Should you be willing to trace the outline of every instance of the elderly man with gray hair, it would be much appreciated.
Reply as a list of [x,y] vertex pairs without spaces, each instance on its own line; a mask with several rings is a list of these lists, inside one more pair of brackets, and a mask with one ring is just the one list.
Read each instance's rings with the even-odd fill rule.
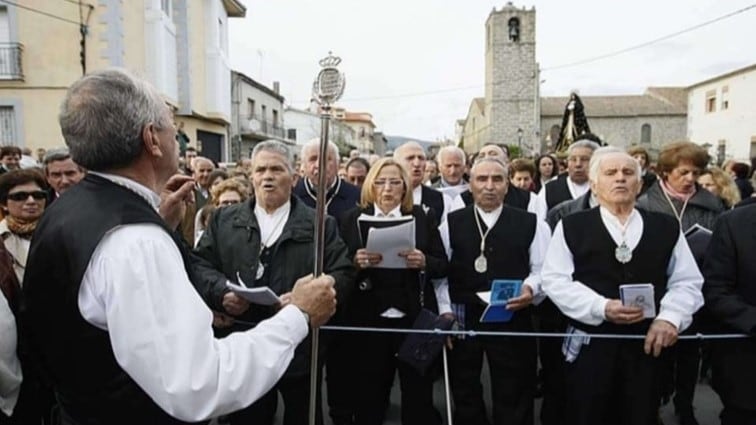
[[[292,292],[298,280],[307,279],[314,269],[314,240],[315,212],[292,194],[293,156],[285,144],[275,141],[265,141],[256,145],[252,154],[251,178],[254,189],[254,197],[245,202],[218,209],[212,217],[195,250],[195,254],[203,260],[195,268],[200,287],[210,288],[206,297],[214,309],[250,323],[258,323],[274,317],[280,309],[289,304]],[[298,346],[293,359],[282,379],[266,395],[246,409],[231,415],[231,424],[272,424],[275,416],[278,393],[282,395],[285,404],[284,425],[296,425],[308,422],[310,347],[310,338]],[[353,278],[353,268],[347,256],[347,247],[339,237],[335,220],[328,216],[325,223],[324,276],[318,279],[330,281],[334,286],[339,302],[343,301]],[[238,282],[251,287],[267,287],[281,297],[281,304],[269,306],[251,304],[226,288],[227,281]],[[230,330],[244,329],[237,327]]]
[[[641,188],[641,172],[639,163],[624,151],[595,156],[590,163],[590,186],[598,201],[599,207],[565,216],[557,226],[548,249],[542,272],[542,286],[547,295],[570,320],[562,350],[567,363],[565,367],[567,405],[561,422],[579,425],[617,423],[656,424],[661,394],[661,376],[667,364],[660,356],[662,351],[674,345],[680,332],[690,325],[693,315],[703,304],[701,289],[703,280],[684,236],[672,216],[635,209],[636,197]],[[620,334],[629,338],[591,338],[590,334]],[[644,335],[645,339],[631,338]]]
[[[360,189],[344,180],[338,176],[339,160],[339,153],[338,148],[333,142],[329,141],[326,162],[326,169],[321,171],[326,172],[326,195],[327,213],[333,217],[339,222],[344,213],[356,207],[360,197]],[[319,190],[318,186],[320,169],[319,169],[320,139],[312,139],[301,148],[301,162],[304,175],[297,183],[293,192],[305,205],[315,208],[317,195]]]
[[76,184],[84,177],[85,173],[84,169],[73,161],[68,148],[60,148],[47,151],[43,159],[43,163],[46,179],[53,191],[51,198],[51,202],[58,198],[62,194],[71,187]]
[[464,151],[456,146],[444,146],[438,152],[436,157],[439,167],[440,179],[432,185],[433,188],[438,189],[452,197],[455,198],[463,192],[469,189],[469,184],[465,181],[464,176],[466,169],[466,156]]
[[[202,421],[243,408],[267,393],[284,373],[298,345],[308,335],[308,325],[319,326],[326,322],[336,309],[333,277],[302,277],[293,288],[285,304],[269,319],[250,330],[221,339],[214,338],[211,326],[213,315],[190,282],[192,257],[174,231],[192,194],[193,182],[190,177],[178,175],[178,147],[170,109],[153,86],[121,69],[110,69],[93,72],[72,83],[63,102],[59,119],[63,135],[74,160],[89,170],[88,175],[51,206],[38,225],[32,240],[23,287],[26,307],[22,315],[28,342],[55,391],[64,424],[173,424]],[[269,182],[279,168],[266,167],[263,180]],[[240,227],[237,232],[245,235],[259,229]],[[263,183],[262,191],[270,192],[269,183]]]
[[588,175],[588,165],[594,151],[600,147],[600,139],[592,134],[583,134],[579,139],[569,146],[567,153],[567,174],[562,174],[558,178],[547,183],[541,190],[538,195],[543,200],[542,205],[546,205],[546,211],[543,211],[539,216],[546,217],[547,212],[562,202],[578,198],[584,194],[589,190]]

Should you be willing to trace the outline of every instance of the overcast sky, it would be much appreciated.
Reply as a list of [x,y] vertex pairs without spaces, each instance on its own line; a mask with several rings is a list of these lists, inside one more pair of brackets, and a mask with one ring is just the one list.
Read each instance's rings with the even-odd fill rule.
[[[472,98],[484,96],[484,24],[493,7],[500,9],[507,2],[486,0],[283,0],[242,0],[247,8],[247,18],[229,20],[231,67],[270,87],[278,80],[288,105],[305,109],[310,98],[312,83],[319,70],[318,61],[331,50],[343,59],[340,68],[347,77],[346,90],[340,104],[349,110],[371,112],[378,130],[390,135],[399,135],[431,141],[454,136],[454,120],[465,117]],[[756,62],[756,8],[667,40],[627,53],[585,65],[549,70],[554,67],[620,50],[671,34],[753,5],[755,0],[644,0],[622,1],[582,0],[514,2],[517,7],[536,8],[536,56],[542,70],[541,93],[545,96],[567,96],[570,90],[577,89],[581,95],[638,94],[651,85],[685,86]]]

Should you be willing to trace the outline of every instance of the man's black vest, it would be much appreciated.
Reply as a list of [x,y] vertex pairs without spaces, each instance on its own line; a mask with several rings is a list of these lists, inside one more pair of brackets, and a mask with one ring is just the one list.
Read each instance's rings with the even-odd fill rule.
[[[81,282],[94,251],[106,233],[118,226],[140,223],[151,223],[162,227],[172,236],[184,259],[184,263],[188,264],[188,253],[177,237],[166,228],[162,219],[147,201],[132,191],[101,177],[90,174],[49,207],[39,224],[32,241],[24,281],[25,306],[22,312],[23,328],[27,333],[31,349],[38,352],[43,371],[52,382],[63,411],[77,424],[168,424],[183,423],[167,415],[125,372],[117,363],[112,350],[108,332],[91,325],[81,315],[78,305],[78,295]],[[162,282],[149,282],[158,285]]]
[[443,214],[445,211],[444,199],[442,193],[432,188],[422,185],[421,191],[422,195],[421,203],[424,207],[428,207],[433,213],[436,219],[436,223],[440,224],[442,222]]
[[[680,230],[677,221],[669,215],[638,210],[643,220],[643,232],[637,246],[633,249],[631,261],[625,264],[620,263],[615,257],[615,250],[617,246],[602,221],[599,207],[590,210],[577,212],[563,218],[562,222],[566,244],[573,256],[574,270],[572,278],[584,284],[599,294],[610,299],[620,299],[619,286],[623,284],[644,283],[653,283],[657,313],[659,312],[660,302],[666,291],[668,277],[667,270],[674,248],[678,240]],[[648,319],[635,325],[615,325],[607,321],[597,327],[576,323],[579,328],[594,332],[645,333],[652,319]]]
[[[530,273],[530,260],[529,249],[535,235],[537,217],[533,214],[504,205],[500,217],[486,237],[485,253],[488,268],[485,273],[478,273],[474,268],[475,259],[480,255],[481,236],[476,223],[474,205],[448,214],[450,245],[452,252],[448,276],[450,297],[452,302],[466,305],[466,326],[470,329],[481,329],[479,318],[485,307],[475,293],[489,290],[493,279],[524,280]],[[510,324],[514,327],[529,327],[530,316],[529,308],[516,313]],[[484,233],[488,229],[481,218],[479,222]]]
[[555,206],[564,201],[571,200],[573,199],[567,183],[568,175],[566,174],[562,174],[557,179],[547,183],[544,187],[546,194],[546,199],[547,209],[550,210]]

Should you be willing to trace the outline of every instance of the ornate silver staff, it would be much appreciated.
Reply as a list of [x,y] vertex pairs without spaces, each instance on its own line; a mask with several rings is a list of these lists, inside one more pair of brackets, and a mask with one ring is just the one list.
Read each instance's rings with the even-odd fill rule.
[[[324,246],[324,232],[326,209],[326,162],[328,151],[329,127],[331,116],[330,112],[332,103],[339,99],[343,93],[345,85],[345,76],[336,68],[342,60],[329,52],[328,56],[318,62],[322,68],[318,74],[313,84],[313,98],[320,104],[321,116],[321,129],[320,146],[318,162],[318,187],[316,204],[314,270],[313,275],[318,278],[323,272]],[[310,381],[309,425],[316,425],[316,415],[317,389],[319,377],[319,364],[318,360],[319,344],[319,328],[312,328]]]

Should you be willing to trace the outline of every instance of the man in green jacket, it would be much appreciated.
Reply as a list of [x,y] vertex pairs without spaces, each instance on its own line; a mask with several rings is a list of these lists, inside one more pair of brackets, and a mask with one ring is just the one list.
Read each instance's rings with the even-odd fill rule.
[[[247,324],[259,322],[273,316],[277,310],[288,303],[289,294],[298,278],[309,275],[314,269],[314,238],[315,212],[291,194],[294,169],[291,152],[287,146],[277,141],[265,141],[255,147],[252,158],[252,179],[255,196],[247,202],[221,208],[213,216],[195,251],[202,260],[195,265],[196,284],[213,309],[240,319]],[[296,350],[295,357],[284,376],[268,394],[248,408],[231,415],[231,424],[273,424],[279,391],[285,404],[284,424],[302,424],[308,421],[309,388],[310,340],[309,336]],[[347,257],[347,248],[339,236],[334,218],[327,217],[325,224],[324,272],[334,280],[338,302],[342,307],[349,288],[353,283],[353,267]],[[252,305],[226,288],[227,281],[254,287],[268,287],[280,297],[282,303],[272,306]]]

